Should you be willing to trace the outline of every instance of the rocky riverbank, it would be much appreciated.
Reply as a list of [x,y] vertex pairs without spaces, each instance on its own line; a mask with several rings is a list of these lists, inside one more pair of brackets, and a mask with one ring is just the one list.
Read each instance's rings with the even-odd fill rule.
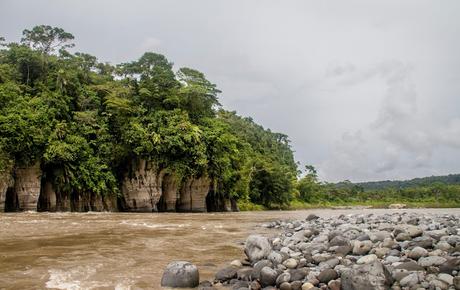
[[232,289],[280,289],[284,290],[297,289],[365,290],[376,289],[460,289],[460,216],[456,215],[422,214],[403,212],[377,215],[369,214],[356,214],[322,218],[311,214],[305,220],[285,221],[276,221],[262,226],[269,228],[282,229],[281,233],[273,238],[256,235],[248,236],[244,248],[247,259],[243,261],[235,260],[229,266],[218,271],[213,282],[204,281],[199,285],[199,290],[210,290],[226,286]]

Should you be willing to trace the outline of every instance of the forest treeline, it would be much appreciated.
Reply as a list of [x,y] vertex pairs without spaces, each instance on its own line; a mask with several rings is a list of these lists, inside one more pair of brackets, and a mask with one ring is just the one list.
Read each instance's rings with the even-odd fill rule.
[[323,205],[331,205],[364,204],[380,206],[385,206],[392,203],[405,203],[416,206],[426,206],[435,207],[439,206],[452,207],[460,207],[460,174],[453,174],[445,176],[434,176],[401,181],[379,181],[355,183],[348,181],[344,181],[336,183],[319,182],[316,171],[313,167],[307,166],[307,174],[297,182],[297,199],[306,204]]
[[259,204],[268,207],[287,205],[292,198],[297,174],[297,165],[287,136],[265,129],[250,118],[239,117],[235,112],[223,110],[218,99],[219,89],[200,71],[185,67],[174,70],[173,64],[163,55],[148,51],[135,61],[114,65],[98,61],[96,57],[86,53],[72,52],[74,36],[60,28],[42,25],[23,31],[21,42],[8,42],[1,37],[0,64],[0,167],[4,173],[18,168],[40,164],[41,178],[51,182],[55,190],[69,196],[85,193],[100,195],[120,196],[120,186],[127,163],[136,158],[153,162],[158,168],[170,170],[181,182],[190,176],[208,176],[213,182],[213,193],[244,202]]

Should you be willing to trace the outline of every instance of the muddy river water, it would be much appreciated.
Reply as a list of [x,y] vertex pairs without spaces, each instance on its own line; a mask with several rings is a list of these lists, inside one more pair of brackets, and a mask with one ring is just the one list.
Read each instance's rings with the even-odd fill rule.
[[[186,260],[194,263],[199,267],[201,280],[211,279],[218,268],[234,259],[243,258],[242,243],[250,233],[264,233],[268,235],[276,235],[275,231],[259,227],[261,223],[278,219],[303,218],[312,213],[322,216],[356,213],[384,213],[390,210],[367,210],[320,210],[190,214],[178,213],[153,213],[149,214],[119,213],[0,213],[0,289],[161,289],[160,282],[164,267],[172,260]],[[416,209],[421,214],[427,212],[460,214],[460,209]]]

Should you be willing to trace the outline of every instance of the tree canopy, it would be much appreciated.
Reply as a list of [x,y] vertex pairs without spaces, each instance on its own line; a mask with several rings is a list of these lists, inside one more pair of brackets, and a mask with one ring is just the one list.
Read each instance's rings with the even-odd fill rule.
[[80,192],[95,193],[100,195],[115,194],[119,192],[122,171],[131,158],[149,159],[160,167],[174,171],[180,180],[190,176],[206,175],[211,178],[218,194],[229,197],[275,207],[287,205],[292,198],[297,169],[287,135],[272,132],[255,123],[249,118],[244,118],[223,109],[218,100],[220,90],[200,71],[186,67],[177,69],[165,56],[154,52],[147,52],[134,61],[115,65],[99,62],[96,57],[85,53],[68,51],[73,47],[74,36],[60,28],[42,25],[23,30],[23,37],[20,43],[0,41],[4,47],[0,51],[0,165],[3,169],[12,164],[22,167],[40,162],[44,178],[51,181],[55,187],[70,195]]

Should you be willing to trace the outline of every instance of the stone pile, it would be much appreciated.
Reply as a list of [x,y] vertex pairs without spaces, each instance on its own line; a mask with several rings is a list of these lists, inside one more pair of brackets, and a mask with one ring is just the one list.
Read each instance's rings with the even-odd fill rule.
[[401,212],[381,215],[365,214],[342,215],[334,217],[322,218],[311,214],[304,220],[272,222],[263,226],[270,228],[283,229],[281,233],[272,239],[258,235],[250,235],[245,244],[244,250],[247,257],[245,261],[233,261],[229,266],[218,271],[215,276],[213,283],[206,281],[201,283],[198,289],[211,290],[222,286],[237,290],[258,289],[304,290],[327,289],[333,290],[408,289],[431,289],[435,290],[460,289],[460,215],[441,215]]

